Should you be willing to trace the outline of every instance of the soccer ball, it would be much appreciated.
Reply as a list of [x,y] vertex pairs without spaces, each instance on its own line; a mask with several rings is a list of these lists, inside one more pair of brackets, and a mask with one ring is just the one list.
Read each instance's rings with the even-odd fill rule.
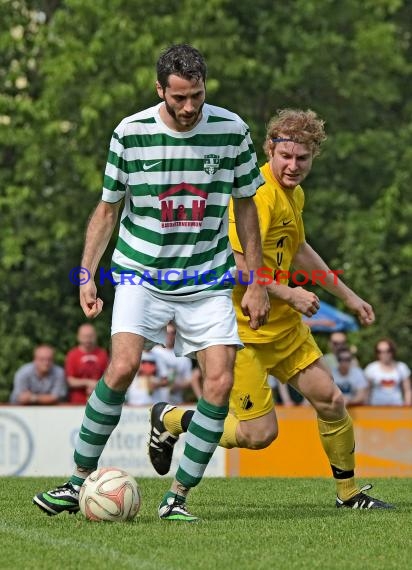
[[125,471],[115,467],[108,467],[98,469],[91,473],[84,482],[79,494],[79,502],[80,510],[87,519],[93,521],[108,521],[117,522],[131,520],[135,517],[140,508],[141,500],[140,492],[135,479]]

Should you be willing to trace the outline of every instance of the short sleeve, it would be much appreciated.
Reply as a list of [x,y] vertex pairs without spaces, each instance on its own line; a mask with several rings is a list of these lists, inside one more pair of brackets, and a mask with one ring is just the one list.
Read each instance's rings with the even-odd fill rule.
[[121,200],[125,195],[128,178],[128,166],[125,157],[124,137],[120,135],[122,131],[119,126],[114,132],[111,139],[105,170],[102,197],[103,202],[115,203]]
[[[276,204],[273,198],[276,194],[272,193],[272,203],[270,204],[265,196],[264,188],[260,188],[257,192],[253,199],[256,206],[259,222],[259,228],[262,243],[265,243],[267,233],[271,224],[273,212]],[[229,237],[232,249],[239,252],[243,252],[237,233],[236,228],[233,201],[232,199],[229,206]]]
[[25,391],[29,390],[29,375],[27,374],[26,367],[22,366],[15,374],[14,379],[13,389],[12,393],[10,397],[10,403],[14,404],[18,403],[18,398],[21,393]]
[[256,154],[247,125],[243,123],[245,130],[243,137],[238,147],[238,152],[235,160],[234,175],[232,194],[233,198],[242,198],[254,196],[257,190],[264,182],[257,161]]
[[374,377],[373,372],[374,368],[373,363],[371,363],[367,365],[363,371],[365,376],[368,381],[373,381]]
[[233,199],[231,199],[229,206],[229,231],[228,231],[230,243],[233,250],[243,253],[237,233],[234,212]]
[[63,368],[59,366],[55,366],[53,372],[55,379],[54,385],[50,393],[54,395],[60,400],[65,400],[67,396],[68,389]]
[[403,362],[399,362],[398,364],[398,368],[401,375],[401,379],[404,380],[410,377],[411,375],[411,371],[407,364]]

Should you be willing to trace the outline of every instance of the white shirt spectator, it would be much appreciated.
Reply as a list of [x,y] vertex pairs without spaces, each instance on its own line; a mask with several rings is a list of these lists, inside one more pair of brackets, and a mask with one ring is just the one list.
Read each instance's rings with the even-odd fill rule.
[[364,371],[371,388],[370,405],[400,406],[404,405],[404,401],[402,389],[402,382],[410,377],[411,372],[408,366],[402,362],[397,362],[392,370],[383,369],[378,360],[369,364]]
[[181,404],[183,401],[183,393],[184,389],[191,385],[192,369],[192,365],[191,360],[187,357],[175,355],[173,348],[169,348],[157,345],[151,351],[156,357],[158,365],[158,376],[161,378],[167,378],[168,382],[168,386],[159,388],[153,392],[152,396],[154,401],[167,401],[173,404]]
[[126,393],[126,400],[129,405],[153,405],[154,401],[152,393],[154,388],[159,384],[158,371],[158,358],[150,351],[143,351],[142,354],[140,367]]

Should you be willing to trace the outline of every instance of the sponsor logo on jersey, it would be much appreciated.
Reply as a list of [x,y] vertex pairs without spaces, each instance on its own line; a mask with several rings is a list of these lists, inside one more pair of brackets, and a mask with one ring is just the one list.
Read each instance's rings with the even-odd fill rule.
[[144,163],[143,166],[143,170],[146,171],[153,168],[161,163],[161,161],[158,161],[154,163]]
[[189,184],[183,183],[172,187],[159,195],[161,214],[161,225],[163,228],[180,226],[189,227],[200,227],[204,218],[206,206],[207,192]]

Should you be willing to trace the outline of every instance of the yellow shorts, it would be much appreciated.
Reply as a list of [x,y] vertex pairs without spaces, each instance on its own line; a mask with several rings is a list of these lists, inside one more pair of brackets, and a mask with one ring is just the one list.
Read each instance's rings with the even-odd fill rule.
[[239,420],[248,420],[260,417],[271,411],[274,405],[272,391],[268,383],[268,374],[273,375],[283,383],[285,383],[300,371],[304,369],[321,357],[322,353],[311,334],[309,327],[301,323],[299,327],[290,330],[283,336],[270,343],[257,343],[251,344],[245,343],[245,347],[237,353],[235,367],[234,384],[230,398],[230,408]]

